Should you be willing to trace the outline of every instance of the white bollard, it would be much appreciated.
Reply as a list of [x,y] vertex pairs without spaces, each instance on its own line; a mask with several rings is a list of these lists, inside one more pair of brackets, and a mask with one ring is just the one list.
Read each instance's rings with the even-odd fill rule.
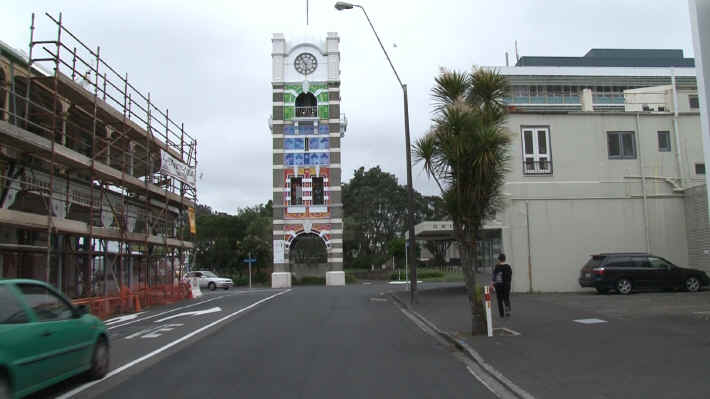
[[490,287],[485,285],[484,290],[484,296],[486,313],[487,325],[487,332],[489,337],[493,336],[492,318],[491,309],[491,304]]
[[195,277],[191,277],[190,280],[191,289],[193,298],[199,298],[202,294],[199,285],[199,279]]

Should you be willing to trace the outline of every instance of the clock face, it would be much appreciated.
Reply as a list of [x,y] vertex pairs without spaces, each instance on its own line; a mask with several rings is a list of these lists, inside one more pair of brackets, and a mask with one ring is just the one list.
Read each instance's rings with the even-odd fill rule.
[[302,53],[296,57],[294,64],[295,69],[300,73],[306,75],[313,73],[317,67],[317,62],[316,57],[309,53]]

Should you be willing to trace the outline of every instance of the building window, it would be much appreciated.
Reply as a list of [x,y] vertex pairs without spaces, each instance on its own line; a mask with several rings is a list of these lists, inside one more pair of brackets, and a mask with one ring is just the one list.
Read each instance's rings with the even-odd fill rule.
[[609,159],[636,159],[636,149],[634,137],[634,132],[607,132],[608,153]]
[[548,127],[523,127],[522,132],[523,166],[523,173],[529,175],[552,174],[552,168],[549,129]]
[[290,177],[290,205],[303,205],[303,185],[301,177]]
[[312,177],[312,187],[313,205],[325,205],[324,186],[324,177]]
[[705,168],[705,164],[703,163],[696,163],[695,166],[695,173],[698,175],[705,175],[706,173]]
[[670,132],[668,131],[659,131],[658,134],[658,144],[659,152],[670,152],[671,150]]
[[305,152],[309,152],[310,144],[310,138],[306,137],[304,141],[304,150]]
[[689,95],[689,107],[692,109],[699,109],[699,99],[698,95]]

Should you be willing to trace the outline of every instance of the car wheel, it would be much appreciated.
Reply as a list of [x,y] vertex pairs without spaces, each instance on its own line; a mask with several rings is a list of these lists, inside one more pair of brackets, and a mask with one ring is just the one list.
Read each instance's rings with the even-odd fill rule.
[[630,280],[626,278],[621,278],[623,279],[619,279],[616,283],[616,289],[620,294],[627,295],[631,293],[633,288],[633,284],[632,284],[631,280]]
[[690,292],[695,292],[699,291],[700,287],[700,281],[695,277],[689,277],[685,282],[685,288]]
[[213,291],[216,290],[216,284],[214,282],[210,282],[208,285],[209,290]]
[[9,399],[12,397],[12,393],[10,389],[10,385],[7,376],[0,374],[0,399]]
[[110,361],[110,356],[108,343],[104,337],[100,337],[95,344],[91,364],[91,368],[88,373],[88,374],[91,379],[101,379],[108,373]]
[[599,294],[608,294],[608,288],[601,288],[597,287],[596,290]]

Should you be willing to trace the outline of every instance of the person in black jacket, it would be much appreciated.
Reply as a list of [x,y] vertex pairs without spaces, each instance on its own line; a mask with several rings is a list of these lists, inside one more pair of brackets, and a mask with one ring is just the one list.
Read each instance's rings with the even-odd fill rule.
[[498,257],[498,262],[493,271],[492,282],[496,293],[499,312],[500,316],[503,317],[510,316],[511,311],[510,296],[512,273],[512,269],[509,264],[505,263],[506,259],[505,254],[501,253]]

